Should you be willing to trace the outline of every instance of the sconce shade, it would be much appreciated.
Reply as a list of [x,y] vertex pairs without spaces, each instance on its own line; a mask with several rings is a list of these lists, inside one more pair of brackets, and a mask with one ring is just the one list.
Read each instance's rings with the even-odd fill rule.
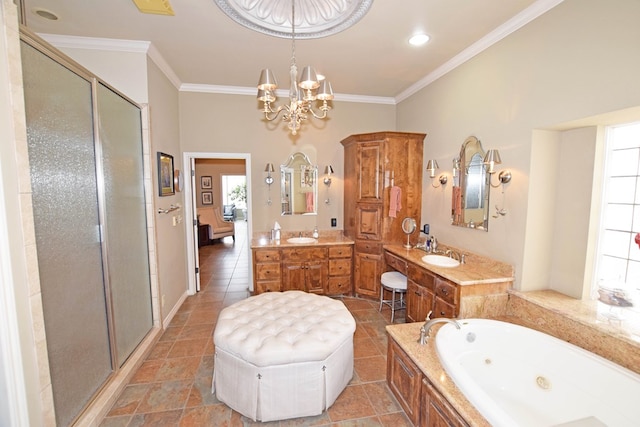
[[501,164],[501,158],[498,150],[496,149],[491,149],[489,150],[488,150],[484,158],[483,163],[487,165],[488,165],[487,172],[491,174],[495,173],[494,166],[496,164]]
[[267,163],[264,171],[270,173],[274,172],[275,171],[274,167],[272,163]]
[[266,91],[274,91],[277,87],[277,83],[276,79],[274,75],[270,69],[263,69],[261,72],[258,85],[258,89]]
[[434,178],[435,177],[435,173],[439,166],[436,160],[428,160],[427,164],[426,169],[429,173],[430,178]]
[[327,165],[325,168],[324,173],[326,175],[330,175],[334,173],[334,171],[331,165]]

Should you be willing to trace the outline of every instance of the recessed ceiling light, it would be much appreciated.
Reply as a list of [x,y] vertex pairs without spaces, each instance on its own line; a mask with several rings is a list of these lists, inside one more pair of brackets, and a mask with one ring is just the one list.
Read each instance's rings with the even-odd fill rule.
[[54,13],[50,11],[44,9],[36,8],[38,9],[33,9],[33,11],[32,12],[40,17],[41,17],[48,20],[55,21],[59,19],[57,15]]
[[414,46],[419,46],[423,45],[428,42],[430,38],[428,35],[424,34],[416,34],[409,39],[409,43]]

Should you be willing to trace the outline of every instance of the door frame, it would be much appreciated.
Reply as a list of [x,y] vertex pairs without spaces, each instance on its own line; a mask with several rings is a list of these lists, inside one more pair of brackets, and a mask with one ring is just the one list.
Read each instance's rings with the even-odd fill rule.
[[[247,184],[247,210],[248,211],[246,244],[249,249],[250,247],[252,232],[252,223],[253,217],[252,213],[251,178],[251,153],[192,152],[183,152],[183,171],[190,171],[183,181],[184,188],[185,214],[185,229],[187,242],[187,258],[188,280],[188,287],[187,291],[188,295],[194,295],[197,291],[196,263],[199,252],[194,231],[194,222],[197,218],[195,202],[195,193],[192,182],[195,171],[191,167],[192,160],[201,159],[240,159],[245,161],[245,172]],[[253,267],[251,262],[251,250],[246,251],[248,255],[249,290],[253,292]]]

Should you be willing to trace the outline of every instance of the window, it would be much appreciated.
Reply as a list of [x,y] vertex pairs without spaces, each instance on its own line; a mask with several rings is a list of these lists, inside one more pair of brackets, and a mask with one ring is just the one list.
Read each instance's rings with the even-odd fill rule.
[[222,175],[221,179],[222,183],[222,204],[225,205],[235,204],[237,209],[246,209],[246,176],[242,175]]
[[640,123],[634,123],[607,128],[606,141],[607,151],[605,169],[605,179],[596,271],[595,294],[600,288],[619,289],[635,300],[635,310],[640,311],[640,292],[640,212]]

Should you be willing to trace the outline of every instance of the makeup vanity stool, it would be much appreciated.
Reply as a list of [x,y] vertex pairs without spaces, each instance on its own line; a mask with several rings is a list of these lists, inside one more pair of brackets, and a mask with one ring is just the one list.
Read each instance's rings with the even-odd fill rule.
[[[406,304],[404,299],[404,295],[407,290],[407,277],[403,274],[397,271],[390,271],[382,274],[381,278],[380,297],[380,304],[379,311],[381,311],[383,304],[389,306],[391,309],[391,315],[390,322],[393,323],[396,310],[401,310],[406,308]],[[391,300],[384,300],[384,295],[385,289],[391,292]],[[397,301],[396,299],[397,293],[399,297]]]
[[212,389],[218,399],[246,417],[264,422],[292,418],[318,415],[331,406],[353,377],[353,335],[355,331],[355,320],[341,301],[300,291],[266,292],[231,305],[221,311],[214,333],[215,356]]

